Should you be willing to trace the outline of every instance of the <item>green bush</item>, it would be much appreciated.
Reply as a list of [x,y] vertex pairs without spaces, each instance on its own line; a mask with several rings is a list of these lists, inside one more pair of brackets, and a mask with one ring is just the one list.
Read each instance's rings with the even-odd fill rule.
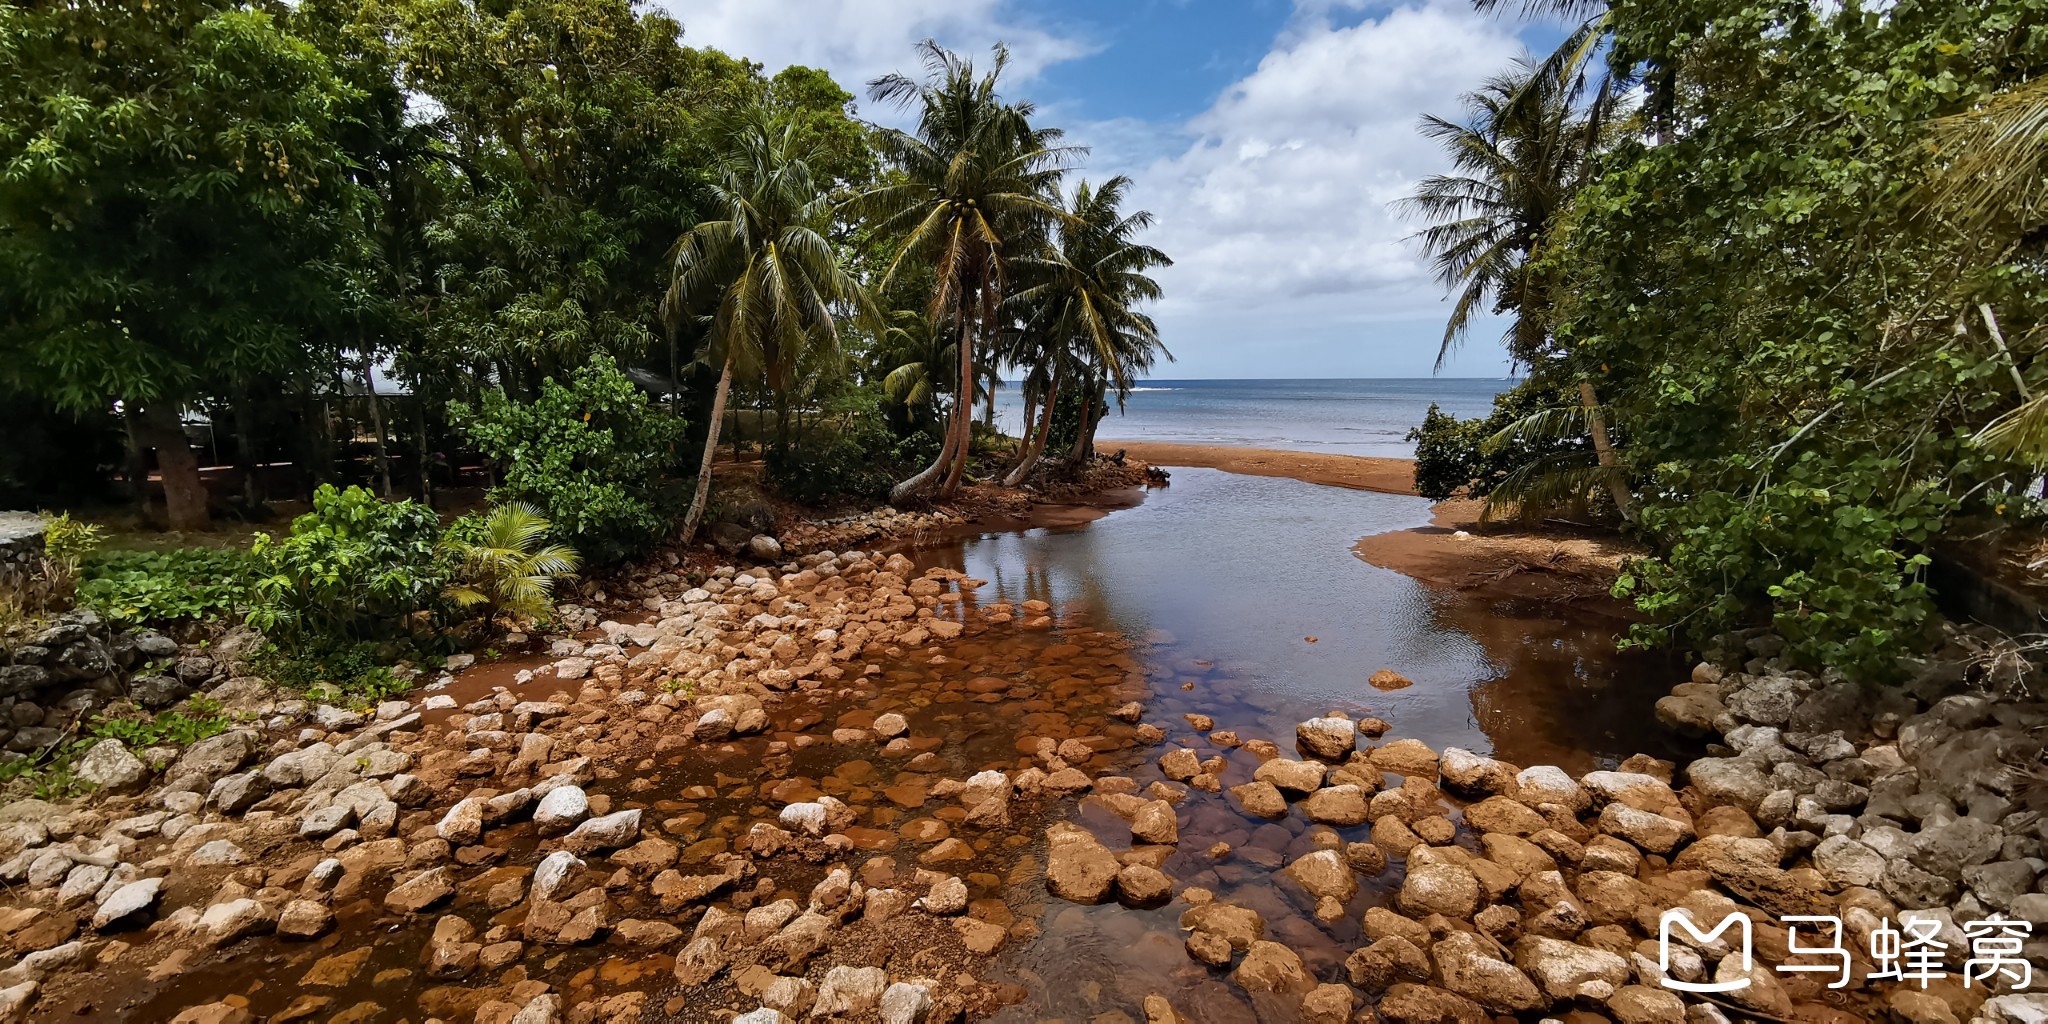
[[234,549],[181,548],[162,551],[109,551],[90,556],[83,563],[76,601],[113,623],[125,626],[230,617],[248,606],[253,598],[257,564],[249,553]]
[[256,662],[267,678],[283,688],[306,693],[309,697],[360,706],[370,705],[408,691],[412,683],[396,674],[391,663],[413,651],[383,643],[317,637],[290,651],[272,643],[258,652]]
[[478,409],[459,402],[449,404],[451,419],[463,428],[474,445],[500,467],[503,482],[491,495],[495,502],[526,502],[542,510],[557,533],[594,563],[607,564],[647,550],[664,535],[677,503],[671,484],[684,423],[649,403],[609,357],[599,357],[574,372],[566,385],[551,378],[544,382],[537,402],[515,402],[501,392],[486,393]]
[[1566,436],[1547,435],[1541,431],[1514,431],[1507,438],[1495,439],[1517,423],[1526,423],[1549,410],[1570,410],[1576,406],[1577,397],[1532,376],[1495,396],[1492,410],[1487,417],[1461,420],[1444,413],[1433,403],[1420,426],[1410,431],[1406,438],[1416,444],[1416,492],[1433,501],[1441,501],[1463,492],[1466,497],[1485,498],[1519,471],[1549,460],[1559,461],[1590,450],[1590,442],[1574,430]]
[[260,535],[253,551],[265,573],[256,585],[261,602],[249,619],[286,648],[304,648],[315,638],[346,640],[380,639],[417,631],[438,609],[449,571],[439,547],[440,523],[434,511],[413,501],[385,502],[364,488],[352,486],[343,491],[324,484],[315,494],[313,511],[297,518],[282,541]]
[[1786,642],[1786,652],[1798,666],[1838,669],[1854,678],[1881,679],[1896,676],[1897,659],[1924,641],[1934,617],[1931,595],[1920,575],[1929,561],[1919,550],[1940,528],[1956,502],[1932,486],[1896,487],[1899,460],[1868,452],[1836,464],[1811,451],[1781,471],[1778,478],[1748,494],[1719,489],[1696,492],[1686,501],[1644,508],[1641,525],[1665,544],[1661,558],[1634,560],[1614,584],[1615,596],[1631,599],[1657,622],[1636,627],[1630,642],[1647,646],[1678,637],[1703,648],[1724,632],[1767,622]]
[[875,500],[885,499],[896,478],[893,468],[898,464],[898,442],[879,416],[853,415],[842,426],[818,429],[801,444],[771,450],[766,460],[767,477],[779,493],[792,500],[810,504],[841,496]]
[[503,614],[541,621],[552,613],[551,600],[556,582],[573,574],[582,559],[571,546],[546,541],[552,524],[531,506],[516,501],[484,512],[469,512],[448,527],[440,544],[451,564],[452,577],[445,591],[452,605],[488,620]]

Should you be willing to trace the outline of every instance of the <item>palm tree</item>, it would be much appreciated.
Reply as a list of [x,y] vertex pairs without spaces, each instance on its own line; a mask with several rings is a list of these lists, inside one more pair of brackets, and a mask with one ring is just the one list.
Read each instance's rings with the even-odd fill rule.
[[1017,335],[1027,350],[1011,361],[1035,366],[1037,379],[1026,382],[1042,392],[1042,421],[1034,431],[1029,412],[1019,456],[1002,482],[1009,487],[1021,482],[1038,460],[1049,435],[1062,384],[1070,371],[1083,378],[1085,396],[1074,456],[1085,455],[1091,446],[1098,410],[1094,407],[1109,384],[1116,388],[1120,406],[1134,380],[1166,352],[1151,318],[1138,310],[1139,303],[1158,299],[1162,291],[1147,271],[1173,263],[1163,252],[1134,240],[1154,222],[1148,210],[1124,215],[1121,209],[1131,182],[1119,175],[1096,187],[1080,181],[1069,205],[1070,216],[1058,224],[1054,240],[1039,253],[1018,259],[1019,277],[1028,284],[1009,301],[1024,325]]
[[498,506],[480,520],[469,517],[449,530],[444,545],[459,566],[455,581],[446,586],[445,594],[456,607],[485,606],[487,620],[504,613],[540,620],[550,613],[550,599],[556,580],[577,570],[581,556],[568,544],[544,543],[552,523],[531,505],[519,501]]
[[733,120],[717,182],[710,187],[713,206],[722,213],[721,219],[700,223],[682,236],[672,250],[673,279],[661,305],[672,330],[689,317],[700,317],[706,331],[700,361],[721,365],[695,492],[682,529],[683,543],[693,539],[708,496],[715,450],[736,363],[761,376],[771,390],[787,390],[800,359],[839,346],[834,308],[866,310],[865,294],[841,267],[826,235],[833,216],[833,203],[814,178],[794,129],[762,105],[743,109]]
[[1031,126],[1032,104],[1005,102],[997,92],[998,79],[1008,62],[1007,50],[998,44],[989,73],[978,75],[973,64],[927,40],[918,46],[926,69],[923,82],[895,73],[870,82],[871,97],[916,113],[915,133],[885,128],[876,133],[877,151],[898,172],[891,180],[856,198],[853,208],[871,221],[878,234],[904,239],[878,290],[885,291],[900,271],[919,263],[935,271],[927,315],[956,338],[953,402],[944,444],[933,464],[892,489],[891,502],[905,501],[940,481],[941,497],[955,492],[969,458],[977,350],[1000,325],[997,314],[1006,291],[1010,250],[1065,215],[1058,207],[1058,180],[1076,148],[1059,145],[1060,131]]
[[[1400,206],[1430,224],[1415,236],[1433,263],[1439,281],[1457,295],[1438,353],[1439,370],[1481,311],[1513,313],[1503,343],[1516,363],[1533,366],[1550,354],[1550,284],[1537,257],[1588,171],[1590,158],[1618,126],[1608,83],[1589,108],[1576,103],[1583,80],[1580,61],[1540,64],[1525,57],[1464,98],[1469,117],[1461,123],[1426,114],[1422,133],[1441,142],[1452,157],[1453,172],[1426,177]],[[1580,379],[1581,418],[1594,443],[1598,465],[1622,516],[1630,516],[1631,502],[1592,380]]]

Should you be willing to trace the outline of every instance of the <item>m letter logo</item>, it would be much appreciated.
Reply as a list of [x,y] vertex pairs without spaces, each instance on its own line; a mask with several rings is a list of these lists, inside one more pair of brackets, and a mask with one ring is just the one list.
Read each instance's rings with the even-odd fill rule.
[[[1673,990],[1698,993],[1724,993],[1742,990],[1750,985],[1751,981],[1747,974],[1753,966],[1752,926],[1748,917],[1736,911],[1723,918],[1711,931],[1702,933],[1683,907],[1665,911],[1659,920],[1659,964],[1662,985]],[[1702,946],[1715,942],[1733,926],[1740,940],[1741,966],[1745,975],[1728,981],[1687,982],[1671,977],[1671,942],[1674,928],[1681,929]]]

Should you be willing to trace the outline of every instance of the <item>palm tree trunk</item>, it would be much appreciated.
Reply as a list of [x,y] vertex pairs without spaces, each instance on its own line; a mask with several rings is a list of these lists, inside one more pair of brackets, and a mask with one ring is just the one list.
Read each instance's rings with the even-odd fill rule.
[[692,542],[708,498],[716,447],[732,378],[732,358],[730,353],[724,362],[716,390],[707,428],[707,434],[694,495],[683,524],[681,541],[685,546]]
[[1013,486],[1011,480],[1020,466],[1026,464],[1030,453],[1031,442],[1035,436],[1038,416],[1037,396],[1031,394],[1027,384],[1024,396],[1024,414],[1015,455],[1010,463],[1006,465],[998,477],[998,482],[1003,486]]
[[1089,419],[1092,415],[1095,395],[1091,392],[1085,396],[1079,419],[1076,425],[1076,436],[1068,456],[1070,461],[1080,461],[1086,457],[1090,441]]
[[1618,463],[1611,443],[1593,384],[1588,380],[1580,380],[1579,387],[1582,405],[1587,410],[1588,424],[1599,466],[1604,470],[1610,494],[1624,520],[1633,522],[1631,497],[1626,481],[1618,469]]
[[963,313],[958,352],[959,377],[953,429],[956,435],[952,462],[940,491],[941,498],[951,498],[957,491],[971,452],[973,409],[973,357],[972,334],[968,321]]
[[950,464],[954,450],[956,436],[948,422],[940,452],[931,464],[916,474],[900,482],[892,488],[889,500],[892,505],[900,505],[922,493]]
[[996,390],[1000,379],[992,372],[989,377],[989,385],[987,390],[983,416],[984,425],[992,430],[995,424]]
[[1041,420],[1033,431],[1027,419],[1025,454],[1001,481],[1003,486],[1015,487],[1027,479],[1041,457],[1051,434],[1056,405],[1061,385],[1061,374],[1056,371],[1044,402]]

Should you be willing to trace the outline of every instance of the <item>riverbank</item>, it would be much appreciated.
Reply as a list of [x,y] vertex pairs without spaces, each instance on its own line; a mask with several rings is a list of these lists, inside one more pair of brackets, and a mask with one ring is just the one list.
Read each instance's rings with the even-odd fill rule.
[[1103,439],[1097,442],[1097,451],[1112,454],[1121,449],[1129,457],[1155,465],[1212,468],[1240,474],[1289,478],[1311,483],[1397,494],[1413,494],[1413,461],[1409,459],[1361,457],[1341,454],[1315,453],[1228,446]]

